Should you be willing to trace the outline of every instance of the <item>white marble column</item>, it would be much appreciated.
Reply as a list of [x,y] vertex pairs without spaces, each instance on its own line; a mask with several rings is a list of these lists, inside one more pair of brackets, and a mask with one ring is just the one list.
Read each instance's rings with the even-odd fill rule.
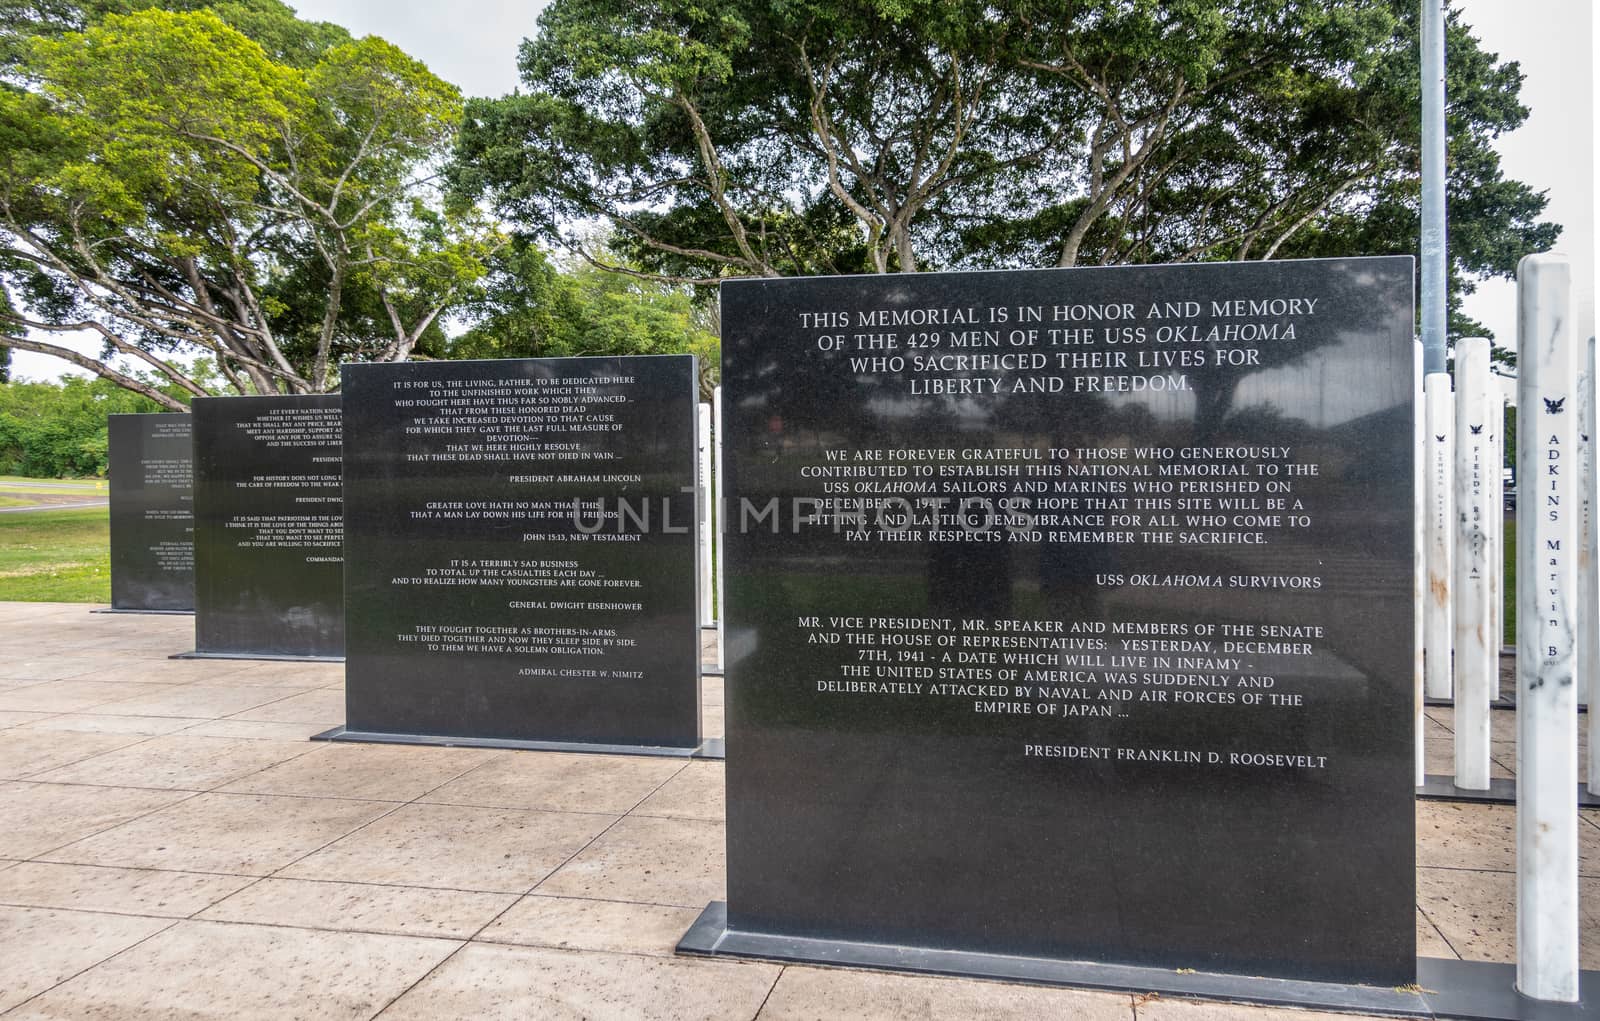
[[1576,382],[1578,468],[1575,497],[1578,509],[1576,569],[1578,573],[1577,602],[1575,614],[1576,664],[1576,698],[1579,703],[1592,702],[1596,675],[1600,670],[1600,638],[1595,625],[1600,622],[1600,576],[1597,572],[1597,522],[1595,496],[1596,473],[1595,434],[1595,354],[1593,338],[1586,338],[1579,343],[1579,367]]
[[1426,550],[1426,492],[1427,458],[1425,402],[1423,392],[1423,348],[1418,339],[1413,346],[1413,502],[1413,601],[1415,777],[1417,787],[1423,786],[1426,779],[1425,735],[1426,731],[1424,668],[1424,622],[1427,585]]
[[1490,789],[1490,679],[1493,663],[1489,630],[1491,622],[1488,570],[1489,534],[1488,476],[1492,467],[1489,390],[1492,385],[1488,339],[1464,338],[1455,345],[1455,412],[1454,519],[1456,527],[1452,595],[1454,626],[1454,784],[1468,790]]
[[713,581],[711,565],[712,549],[711,531],[712,527],[711,500],[711,406],[702,402],[697,407],[697,495],[699,527],[699,619],[702,627],[710,627],[713,621]]
[[1454,525],[1452,509],[1453,398],[1449,374],[1435,373],[1425,377],[1427,468],[1427,587],[1424,618],[1425,662],[1425,690],[1428,698],[1447,699],[1451,697],[1451,670],[1452,619],[1451,592]]
[[1577,599],[1576,546],[1577,410],[1574,389],[1579,349],[1573,333],[1570,266],[1562,255],[1533,255],[1519,263],[1518,515],[1517,606],[1517,988],[1524,996],[1571,1003],[1578,999],[1578,839],[1574,611]]
[[725,669],[725,623],[727,614],[724,587],[724,572],[723,557],[725,528],[723,524],[726,505],[724,490],[724,450],[722,424],[722,391],[720,385],[713,390],[712,406],[714,463],[713,468],[713,505],[716,513],[715,542],[713,568],[716,598],[716,664],[718,669]]
[[1494,669],[1491,675],[1490,693],[1493,700],[1501,699],[1500,650],[1505,645],[1504,626],[1504,603],[1505,597],[1504,574],[1504,518],[1505,415],[1506,403],[1497,378],[1491,391],[1490,414],[1493,419],[1492,453],[1491,458],[1493,467],[1490,475],[1491,515],[1489,570],[1491,602],[1491,646],[1494,651]]

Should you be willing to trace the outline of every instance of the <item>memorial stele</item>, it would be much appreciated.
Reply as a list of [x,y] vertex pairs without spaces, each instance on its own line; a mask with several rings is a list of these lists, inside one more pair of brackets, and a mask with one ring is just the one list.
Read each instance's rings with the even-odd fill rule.
[[1393,987],[1416,981],[1412,727],[1412,261],[1405,257],[1090,269],[727,281],[723,286],[728,720],[726,931],[771,956],[789,939],[1087,961]]

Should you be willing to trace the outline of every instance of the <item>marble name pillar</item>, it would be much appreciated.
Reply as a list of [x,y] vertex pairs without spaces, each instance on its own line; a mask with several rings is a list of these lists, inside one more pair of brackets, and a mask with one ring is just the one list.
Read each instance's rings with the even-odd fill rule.
[[1427,478],[1426,483],[1427,571],[1424,615],[1425,691],[1428,698],[1447,699],[1451,697],[1452,669],[1451,663],[1452,623],[1451,581],[1454,534],[1452,476],[1454,418],[1450,376],[1444,372],[1427,375],[1424,382],[1426,417]]
[[1577,602],[1577,410],[1574,390],[1578,347],[1573,328],[1570,265],[1563,255],[1532,255],[1519,263],[1518,515],[1517,612],[1517,988],[1525,997],[1574,1003],[1578,998],[1578,839],[1574,612]]
[[712,467],[711,462],[711,406],[700,402],[697,407],[697,514],[700,533],[699,554],[699,619],[702,627],[710,627],[714,621],[711,538],[712,519],[711,508]]
[[1595,394],[1595,347],[1593,338],[1587,338],[1579,343],[1579,366],[1576,382],[1578,468],[1575,499],[1578,510],[1576,567],[1578,574],[1575,620],[1576,655],[1575,698],[1579,703],[1592,702],[1596,675],[1600,670],[1600,638],[1595,625],[1600,622],[1600,575],[1597,570],[1596,457],[1594,438],[1596,419]]
[[1596,432],[1596,339],[1590,336],[1584,344],[1586,373],[1580,377],[1580,406],[1586,409],[1582,422],[1584,464],[1588,474],[1580,476],[1580,504],[1589,511],[1585,520],[1588,558],[1580,561],[1580,590],[1584,599],[1578,619],[1579,665],[1575,696],[1590,707],[1586,716],[1590,749],[1586,775],[1589,792],[1600,790],[1600,712],[1596,712],[1600,685],[1600,496],[1597,492],[1600,473],[1597,469],[1596,446],[1600,439]]
[[[1490,673],[1490,699],[1499,699],[1499,654],[1506,643],[1506,395],[1502,394],[1499,379],[1494,379],[1490,392],[1490,418],[1494,419],[1490,458],[1490,538],[1490,662],[1494,668]],[[1493,346],[1489,355],[1493,359]]]
[[1423,390],[1423,347],[1418,339],[1413,345],[1413,520],[1413,570],[1414,740],[1415,782],[1419,788],[1426,782],[1425,753],[1425,644],[1424,623],[1427,586],[1427,521],[1426,481],[1427,473],[1426,408]]
[[1490,675],[1494,665],[1489,632],[1491,621],[1488,572],[1490,515],[1487,478],[1492,468],[1489,390],[1491,386],[1489,341],[1483,338],[1464,338],[1456,346],[1454,517],[1456,527],[1452,597],[1454,612],[1454,770],[1456,787],[1486,791],[1490,785]]

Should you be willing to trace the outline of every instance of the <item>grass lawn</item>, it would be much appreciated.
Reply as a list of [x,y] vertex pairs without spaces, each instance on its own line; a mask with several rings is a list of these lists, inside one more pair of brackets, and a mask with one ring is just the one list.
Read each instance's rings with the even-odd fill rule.
[[0,515],[0,601],[49,601],[110,603],[110,568],[108,511],[107,507],[60,510],[44,510]]

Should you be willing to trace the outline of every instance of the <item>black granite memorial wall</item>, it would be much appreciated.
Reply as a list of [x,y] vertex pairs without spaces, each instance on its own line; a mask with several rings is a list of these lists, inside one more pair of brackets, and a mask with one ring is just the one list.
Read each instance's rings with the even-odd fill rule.
[[344,647],[340,397],[333,395],[198,398],[192,403],[194,464],[196,656],[338,658]]
[[1387,259],[737,281],[723,284],[727,549],[728,675],[728,940],[753,934],[1395,986],[1415,981],[1412,753],[1412,262]]
[[694,749],[700,745],[695,480],[695,362],[686,355],[357,365],[344,367],[346,548],[348,573],[347,737],[413,735],[420,737]]
[[193,484],[190,416],[183,414],[114,414],[108,416],[108,441],[112,609],[135,611],[191,611],[194,604]]

